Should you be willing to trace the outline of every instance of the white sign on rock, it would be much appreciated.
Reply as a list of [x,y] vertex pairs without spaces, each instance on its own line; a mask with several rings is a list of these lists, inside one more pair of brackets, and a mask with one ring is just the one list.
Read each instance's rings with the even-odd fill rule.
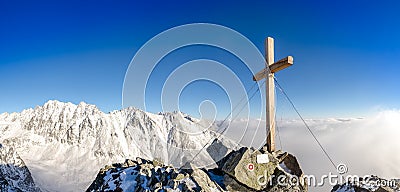
[[257,163],[260,164],[264,164],[269,162],[269,159],[268,154],[259,154],[261,155],[257,155]]

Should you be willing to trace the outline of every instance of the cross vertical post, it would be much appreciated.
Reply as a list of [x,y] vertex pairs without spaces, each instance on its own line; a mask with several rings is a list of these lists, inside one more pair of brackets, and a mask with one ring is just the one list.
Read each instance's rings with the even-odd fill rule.
[[268,36],[265,41],[265,60],[266,58],[265,68],[253,76],[253,81],[257,81],[261,80],[265,78],[266,80],[266,130],[267,134],[266,141],[267,148],[269,152],[275,152],[275,125],[276,127],[275,120],[275,92],[274,73],[290,66],[293,64],[293,57],[289,56],[274,63],[274,39]]
[[[266,78],[266,118],[267,140],[267,147],[269,152],[271,152],[275,151],[275,92],[274,73],[269,73],[267,77]],[[274,62],[274,39],[270,37],[267,37],[265,41],[265,55],[266,61],[265,66],[266,68],[273,64]]]

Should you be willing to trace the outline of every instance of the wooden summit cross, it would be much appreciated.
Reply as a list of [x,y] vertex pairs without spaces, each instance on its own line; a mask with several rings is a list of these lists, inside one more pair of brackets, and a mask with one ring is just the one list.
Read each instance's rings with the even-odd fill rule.
[[[271,152],[275,151],[275,92],[274,73],[290,66],[293,64],[293,57],[289,56],[274,63],[274,39],[268,36],[265,41],[265,49],[266,67],[255,75],[254,75],[252,80],[257,81],[261,80],[265,78],[266,80],[266,121],[267,139],[267,143],[266,143],[268,151]],[[269,134],[268,132],[269,129]]]

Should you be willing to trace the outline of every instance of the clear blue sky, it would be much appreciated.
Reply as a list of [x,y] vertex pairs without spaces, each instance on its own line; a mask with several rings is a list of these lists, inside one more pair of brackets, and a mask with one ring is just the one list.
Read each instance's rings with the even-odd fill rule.
[[[129,2],[115,1],[17,1],[0,0],[0,112],[17,112],[27,108],[42,104],[50,99],[54,99],[76,103],[83,101],[97,105],[100,109],[106,112],[121,108],[121,95],[125,72],[135,52],[147,41],[155,35],[172,27],[188,23],[207,22],[227,26],[245,35],[262,51],[264,38],[269,35],[275,38],[275,55],[276,59],[290,55],[294,55],[295,65],[281,72],[277,76],[288,93],[306,117],[350,116],[363,116],[375,108],[400,108],[400,63],[398,57],[400,53],[400,3],[396,1],[377,1],[373,3],[364,1],[335,1],[331,2],[313,1],[244,1],[238,4],[233,1],[133,1]],[[185,61],[177,54],[171,54],[169,61]],[[225,53],[211,50],[213,56],[224,59]],[[192,96],[195,104],[205,91],[200,91]],[[221,92],[211,96],[218,100],[225,97]],[[189,106],[191,100],[181,101]],[[248,78],[244,72],[242,79]],[[194,51],[201,48],[192,47]],[[157,93],[157,85],[153,89]],[[188,113],[193,113],[188,107]]]

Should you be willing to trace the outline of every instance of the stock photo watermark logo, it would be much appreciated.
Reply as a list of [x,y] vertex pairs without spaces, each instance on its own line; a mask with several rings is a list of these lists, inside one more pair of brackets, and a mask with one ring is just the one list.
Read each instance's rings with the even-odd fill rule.
[[[225,26],[206,23],[195,23],[179,26],[166,30],[158,34],[145,43],[134,55],[126,72],[122,92],[122,106],[125,108],[134,106],[145,111],[149,108],[149,103],[145,102],[147,97],[159,97],[150,95],[149,90],[153,88],[149,81],[150,77],[154,72],[161,60],[174,51],[197,45],[208,46],[226,51],[227,52],[240,60],[251,73],[248,78],[251,79],[253,74],[265,66],[265,59],[256,46],[247,38],[238,32]],[[232,111],[233,106],[240,102],[241,95],[248,97],[246,90],[246,86],[241,80],[238,74],[225,63],[214,60],[212,59],[196,59],[182,63],[170,72],[165,79],[160,80],[162,84],[161,97],[157,98],[161,104],[161,108],[162,112],[169,112],[172,110],[176,110],[180,111],[179,101],[185,88],[194,82],[201,81],[206,81],[214,84],[222,89],[229,100],[230,107],[228,111]],[[175,128],[180,132],[175,134],[185,134],[191,137],[198,137],[197,141],[202,141],[189,147],[171,143],[164,143],[168,149],[168,159],[163,159],[167,163],[176,166],[180,166],[189,162],[198,167],[203,167],[215,163],[223,157],[223,154],[218,159],[212,158],[202,158],[201,161],[192,161],[195,156],[204,157],[209,156],[206,150],[201,150],[208,140],[204,135],[212,130],[217,121],[216,117],[221,116],[215,106],[214,101],[210,100],[204,100],[198,104],[199,113],[202,114],[201,108],[206,105],[211,106],[214,114],[207,114],[213,119],[204,119],[201,117],[199,122],[195,122],[188,128],[184,126],[176,125]],[[233,140],[237,145],[246,133],[247,126],[241,128],[240,132],[232,132],[229,121],[225,124],[227,127],[224,136],[231,135],[241,135]],[[251,109],[252,114],[257,113],[255,118],[262,119],[264,111],[262,108],[263,103],[260,103],[256,109]],[[247,104],[245,112],[240,113],[248,119],[250,118],[250,105]],[[170,158],[175,156],[178,150],[183,157],[179,158]],[[260,102],[264,101],[263,96],[260,92],[258,95]],[[234,114],[230,114],[230,120]],[[223,117],[228,114],[222,114]]]
[[305,184],[312,187],[320,187],[328,185],[330,186],[334,186],[342,184],[347,184],[353,186],[369,188],[375,190],[380,187],[388,187],[393,189],[397,187],[396,180],[389,180],[381,179],[375,176],[369,175],[360,176],[358,175],[345,175],[348,171],[348,167],[344,164],[339,164],[337,167],[337,173],[328,172],[330,173],[318,177],[314,175],[302,175],[302,176],[282,174],[277,176],[272,174],[270,177],[267,177],[267,173],[264,173],[264,175],[260,175],[257,177],[257,181],[260,186],[274,185],[275,183],[279,186],[293,188],[296,192],[296,187],[300,186]]

